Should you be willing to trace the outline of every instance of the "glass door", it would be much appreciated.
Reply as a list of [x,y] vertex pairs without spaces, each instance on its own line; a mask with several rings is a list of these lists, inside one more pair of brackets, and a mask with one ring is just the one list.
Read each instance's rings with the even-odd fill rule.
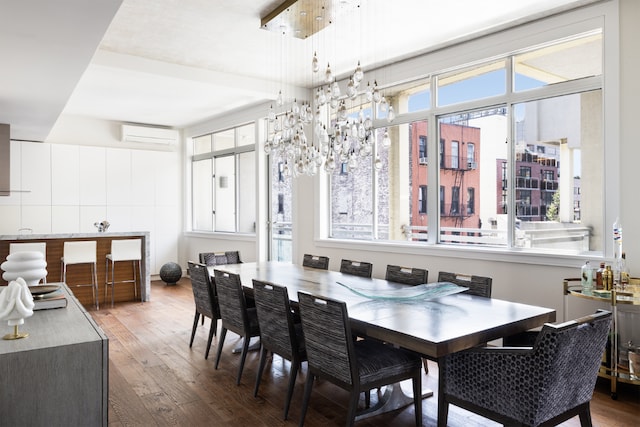
[[275,156],[269,156],[270,170],[269,213],[269,260],[291,262],[292,260],[292,176],[287,170],[288,166]]

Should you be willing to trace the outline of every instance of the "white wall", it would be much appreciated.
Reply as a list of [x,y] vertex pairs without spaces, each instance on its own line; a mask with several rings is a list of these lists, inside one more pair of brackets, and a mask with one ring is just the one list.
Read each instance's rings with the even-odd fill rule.
[[118,124],[62,117],[45,143],[11,141],[11,186],[14,191],[9,197],[0,197],[0,234],[15,235],[22,228],[32,229],[33,234],[62,233],[90,233],[98,231],[93,223],[108,220],[111,224],[109,231],[149,231],[151,246],[151,274],[156,274],[165,262],[178,261],[178,247],[182,223],[181,213],[182,199],[181,189],[182,157],[179,147],[162,147],[125,145],[119,141],[119,133],[110,131],[118,128]]

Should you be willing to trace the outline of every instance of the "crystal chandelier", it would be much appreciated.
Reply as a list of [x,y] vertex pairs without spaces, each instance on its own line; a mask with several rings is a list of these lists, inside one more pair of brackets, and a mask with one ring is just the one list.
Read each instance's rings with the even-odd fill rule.
[[[369,158],[374,152],[374,144],[375,136],[372,118],[360,109],[356,116],[348,114],[347,99],[354,100],[361,94],[358,90],[365,76],[359,63],[349,79],[346,88],[346,95],[343,96],[339,85],[333,76],[329,63],[325,72],[325,84],[316,88],[312,107],[309,103],[298,103],[296,99],[288,110],[277,116],[272,104],[267,115],[271,130],[265,143],[265,152],[278,157],[284,165],[283,170],[286,176],[315,175],[322,166],[326,172],[331,172],[341,163],[347,164],[346,172],[352,172],[356,170],[359,158]],[[368,85],[364,92],[367,102],[374,102],[378,109],[386,113],[388,122],[392,122],[395,117],[394,111],[380,91],[376,81],[372,86]],[[328,105],[330,109],[330,125],[322,121],[322,110]],[[382,131],[381,145],[386,148],[391,144],[387,130]],[[310,141],[304,129],[313,123],[313,137]],[[312,71],[318,72],[316,52],[313,54]],[[381,160],[376,156],[374,164],[377,170],[381,168]],[[282,99],[280,92],[276,104]]]
[[[357,100],[363,94],[368,103],[374,103],[378,110],[386,113],[387,121],[391,122],[395,117],[394,111],[379,89],[376,80],[372,87],[368,82],[366,89],[362,89],[364,74],[359,60],[353,73],[349,76],[343,93],[328,62],[323,75],[320,71],[320,61],[315,50],[311,62],[311,70],[314,76],[313,80],[320,83],[314,91],[313,104],[305,102],[299,103],[295,100],[283,110],[282,92],[276,99],[277,113],[272,104],[268,113],[269,130],[265,144],[265,152],[277,157],[283,165],[283,172],[286,176],[315,175],[322,167],[328,174],[344,163],[348,173],[356,170],[361,159],[369,161],[375,152],[374,145],[377,134],[383,148],[390,146],[390,139],[386,129],[377,131],[373,126],[373,121],[369,114],[365,114],[362,109],[357,113],[350,113],[347,106],[348,102]],[[288,2],[280,8],[296,16],[292,8],[296,6],[295,2]],[[377,155],[373,165],[377,169],[381,169],[382,163]],[[277,22],[269,23],[272,17],[266,17],[263,26],[277,25]],[[313,129],[312,138],[307,137],[305,129]],[[306,37],[313,33],[312,29],[302,35]],[[321,17],[317,15],[316,20],[321,21]],[[299,5],[300,9],[309,6]]]

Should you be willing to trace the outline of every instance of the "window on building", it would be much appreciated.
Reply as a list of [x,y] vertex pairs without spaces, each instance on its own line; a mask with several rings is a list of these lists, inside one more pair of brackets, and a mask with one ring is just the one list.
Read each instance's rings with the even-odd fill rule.
[[467,142],[466,146],[467,148],[467,169],[475,169],[477,168],[475,156],[475,144],[472,142]]
[[427,212],[427,187],[426,185],[422,185],[420,186],[419,187],[419,193],[418,191],[419,196],[418,201],[419,209],[419,213],[422,214],[426,214]]
[[453,186],[451,190],[451,200],[450,213],[453,217],[454,216],[459,214],[460,194],[460,187],[456,186]]
[[457,141],[451,141],[451,154],[450,158],[449,163],[451,169],[458,169],[459,167],[459,142]]
[[193,138],[192,177],[192,208],[193,212],[192,227],[194,231],[255,233],[255,216],[256,212],[255,197],[256,186],[255,181],[255,138],[254,125],[250,124]]
[[420,135],[419,138],[419,158],[422,159],[426,159],[427,155],[427,137],[424,135]]
[[467,207],[466,211],[467,215],[473,215],[475,212],[475,189],[471,187],[470,187],[468,188],[467,189]]

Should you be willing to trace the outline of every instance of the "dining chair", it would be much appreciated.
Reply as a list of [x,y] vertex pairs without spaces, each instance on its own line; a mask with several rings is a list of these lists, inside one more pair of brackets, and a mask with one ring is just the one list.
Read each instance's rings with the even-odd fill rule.
[[217,332],[217,325],[220,314],[217,298],[215,293],[216,289],[213,285],[206,265],[189,261],[188,264],[188,270],[191,281],[195,307],[195,312],[190,341],[189,346],[191,349],[200,317],[204,320],[205,316],[211,319],[211,323],[205,355],[205,359],[208,359],[210,349],[213,337]]
[[258,320],[260,327],[261,353],[254,391],[254,397],[257,396],[267,357],[268,352],[277,354],[283,358],[290,361],[289,380],[283,415],[284,419],[288,419],[288,414],[298,372],[301,367],[301,363],[306,360],[306,353],[301,323],[294,323],[294,316],[290,304],[287,288],[269,282],[253,279],[254,296]]
[[303,254],[303,267],[308,267],[325,270],[328,270],[329,264],[329,257],[323,256],[319,256],[308,254]]
[[591,426],[590,403],[610,330],[612,313],[601,309],[595,314],[557,325],[545,324],[537,337],[533,347],[491,347],[475,348],[442,357],[439,364],[438,426],[446,426],[449,404],[455,405],[505,425],[539,426],[556,425],[579,414],[581,426]]
[[342,259],[341,261],[340,272],[343,273],[363,277],[367,278],[371,278],[372,274],[372,269],[373,265],[371,263]]
[[[61,258],[61,281],[72,287],[86,287],[91,286],[93,295],[94,304],[99,310],[97,271],[97,241],[65,241],[63,244],[63,255]],[[70,285],[67,281],[67,268],[71,265],[82,265],[85,264],[90,265],[91,270],[91,282],[87,284],[76,284]]]
[[[46,242],[26,242],[22,243],[9,243],[9,255],[17,252],[40,252],[42,255],[44,260],[46,261]],[[46,285],[47,284],[47,280],[46,276],[42,278],[42,283]]]
[[239,251],[228,251],[224,252],[205,252],[199,254],[199,259],[200,263],[208,266],[212,266],[230,264],[237,264],[242,262],[240,258]]
[[[116,239],[111,241],[111,252],[105,256],[105,302],[107,297],[107,290],[110,285],[111,289],[111,301],[113,307],[114,301],[115,287],[116,283],[133,283],[134,293],[135,298],[137,298],[137,291],[143,280],[142,276],[141,261],[142,256],[141,249],[141,239]],[[116,281],[116,274],[115,269],[118,262],[131,262],[133,270],[133,278],[126,280]],[[111,267],[111,281],[109,281],[109,267]],[[135,283],[138,274],[140,284]],[[136,264],[138,273],[136,274]]]
[[218,342],[217,353],[215,365],[215,369],[218,369],[220,359],[227,331],[229,330],[244,338],[241,355],[236,384],[240,384],[242,374],[251,337],[259,337],[260,332],[257,315],[255,307],[247,307],[239,275],[231,273],[215,270],[214,277],[216,290],[220,312],[222,327]]
[[428,275],[428,270],[417,268],[403,267],[395,265],[387,265],[385,280],[414,286],[427,283]]
[[373,340],[353,340],[346,304],[341,301],[298,292],[299,309],[305,340],[308,362],[308,367],[299,425],[303,426],[315,378],[324,379],[348,391],[350,395],[346,425],[352,426],[357,414],[359,394],[375,388],[391,384],[408,379],[412,379],[413,385],[415,420],[418,426],[422,425],[421,368],[421,357],[417,354]]
[[448,282],[469,288],[465,293],[484,297],[491,298],[492,288],[492,278],[488,277],[439,271],[438,282]]

